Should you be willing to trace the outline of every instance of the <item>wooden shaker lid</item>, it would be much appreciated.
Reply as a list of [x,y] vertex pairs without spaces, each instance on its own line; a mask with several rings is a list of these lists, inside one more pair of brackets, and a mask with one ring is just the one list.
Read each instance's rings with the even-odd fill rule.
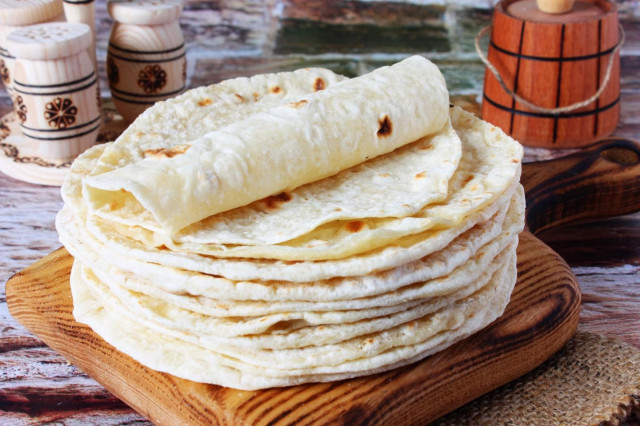
[[28,25],[48,21],[58,16],[63,13],[63,2],[58,0],[0,0],[0,24],[5,25],[17,26]]
[[35,60],[48,60],[67,57],[88,49],[92,43],[92,36],[90,27],[86,24],[78,23],[57,22],[34,25],[22,28],[12,32],[7,38],[7,47],[11,55],[17,58]]
[[167,24],[178,19],[182,10],[183,5],[181,0],[157,0],[153,1],[135,0],[111,0],[108,4],[108,11],[110,15],[115,21],[126,24],[141,25],[158,25]]
[[605,14],[609,10],[602,7],[602,3],[612,6],[612,3],[596,1],[577,0],[573,5],[572,10],[567,13],[546,13],[539,9],[538,4],[536,0],[518,0],[507,3],[506,12],[512,16],[523,21],[554,24],[564,24],[597,20]]

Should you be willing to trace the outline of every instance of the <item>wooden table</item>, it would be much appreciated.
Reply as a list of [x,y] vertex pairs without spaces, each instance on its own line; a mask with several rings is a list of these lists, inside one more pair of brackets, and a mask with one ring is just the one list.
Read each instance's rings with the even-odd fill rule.
[[[41,342],[10,317],[5,300],[4,283],[12,275],[60,246],[54,226],[54,217],[62,205],[58,188],[27,184],[0,174],[0,423],[25,424],[59,421],[65,424],[74,423],[127,424],[146,420]],[[580,329],[617,337],[640,349],[640,213],[594,223],[570,226],[546,232],[540,236],[569,262],[578,278],[583,294],[583,302]],[[640,92],[628,91],[622,94],[623,115],[616,135],[640,139]],[[0,105],[0,114],[4,115],[9,109],[7,105]]]

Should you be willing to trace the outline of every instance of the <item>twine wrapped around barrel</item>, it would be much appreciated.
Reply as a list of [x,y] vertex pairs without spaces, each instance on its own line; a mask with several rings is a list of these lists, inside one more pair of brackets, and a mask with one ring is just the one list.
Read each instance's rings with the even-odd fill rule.
[[[620,112],[620,79],[619,50],[624,40],[624,33],[619,25],[616,6],[605,0],[576,1],[572,11],[561,15],[548,14],[538,10],[534,0],[503,0],[495,6],[493,25],[482,30],[476,39],[476,49],[487,66],[485,75],[482,110],[483,118],[499,127],[516,139],[529,146],[553,148],[573,148],[583,146],[611,134],[617,126]],[[491,34],[487,58],[480,48],[480,39],[491,28]]]

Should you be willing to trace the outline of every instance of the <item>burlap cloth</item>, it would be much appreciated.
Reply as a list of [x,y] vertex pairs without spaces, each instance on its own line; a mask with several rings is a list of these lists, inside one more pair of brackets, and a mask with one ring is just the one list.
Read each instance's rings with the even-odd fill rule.
[[437,421],[434,425],[605,425],[638,425],[640,416],[640,350],[617,340],[586,332],[579,332],[556,355],[528,374],[471,402]]

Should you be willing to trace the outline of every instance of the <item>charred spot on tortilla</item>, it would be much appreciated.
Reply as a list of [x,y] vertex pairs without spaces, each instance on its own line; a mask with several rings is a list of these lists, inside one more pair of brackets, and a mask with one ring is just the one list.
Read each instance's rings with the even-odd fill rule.
[[474,175],[471,174],[469,175],[464,179],[463,184],[465,185],[469,183],[470,181],[474,179]]
[[383,118],[378,120],[379,122],[379,128],[377,132],[377,136],[380,137],[384,137],[389,136],[392,132],[392,123],[387,114]]
[[182,144],[184,145],[177,145],[173,147],[169,148],[159,148],[144,150],[143,154],[145,158],[149,157],[156,158],[171,158],[184,153],[190,148],[190,145]]
[[318,77],[315,81],[314,84],[314,90],[317,91],[323,90],[325,87],[325,83],[323,79]]
[[346,224],[346,228],[348,232],[355,233],[356,233],[362,230],[365,226],[364,222],[359,220],[354,220],[356,221],[351,221]]
[[300,101],[288,103],[287,106],[294,108],[300,108],[308,103],[308,101],[306,100],[300,100]]
[[205,98],[205,99],[199,101],[198,104],[198,105],[202,107],[206,106],[211,105],[213,101],[209,98]]
[[278,86],[274,86],[269,89],[272,93],[279,93],[281,90],[282,89]]
[[415,175],[415,179],[422,179],[426,177],[426,171],[423,171]]
[[279,208],[281,204],[285,203],[291,200],[292,196],[287,192],[283,192],[272,196],[266,197],[263,201],[268,209],[275,209]]
[[244,97],[237,93],[234,94],[237,99],[242,103],[243,103],[247,100]]

